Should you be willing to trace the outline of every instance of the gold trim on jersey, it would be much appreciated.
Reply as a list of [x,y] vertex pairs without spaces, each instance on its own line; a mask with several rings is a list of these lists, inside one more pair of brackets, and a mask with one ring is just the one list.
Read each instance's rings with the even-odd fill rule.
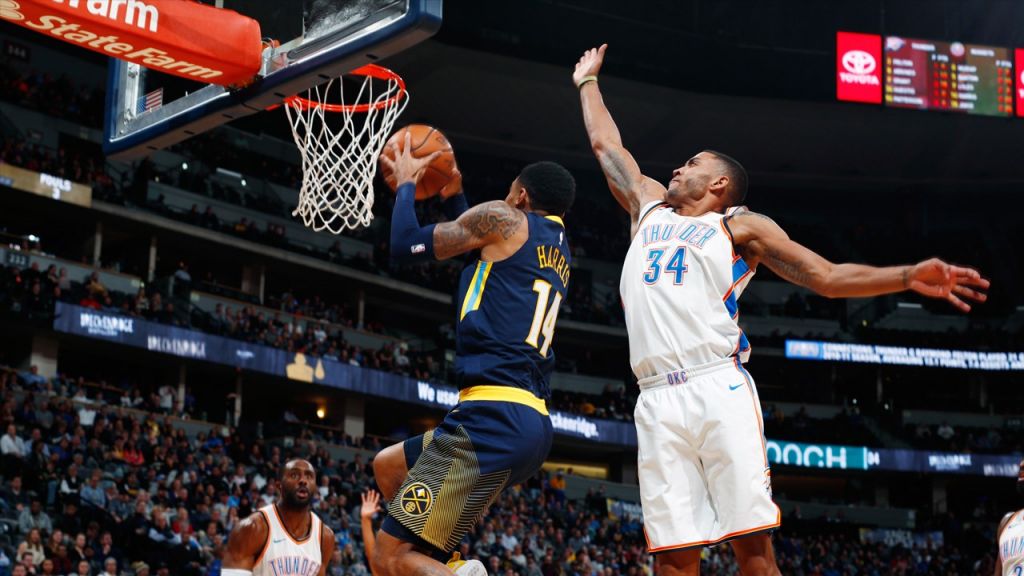
[[532,408],[545,416],[549,415],[545,401],[535,396],[530,392],[524,389],[507,386],[491,385],[481,385],[462,389],[459,394],[459,401],[498,401],[518,403]]
[[544,216],[544,218],[552,221],[557,223],[563,227],[564,228],[565,227],[564,222],[561,217],[560,217],[556,215],[546,215],[548,216]]
[[461,309],[460,316],[460,321],[470,312],[478,309],[482,300],[482,296],[490,272],[493,266],[493,262],[478,261],[476,269],[467,289]]

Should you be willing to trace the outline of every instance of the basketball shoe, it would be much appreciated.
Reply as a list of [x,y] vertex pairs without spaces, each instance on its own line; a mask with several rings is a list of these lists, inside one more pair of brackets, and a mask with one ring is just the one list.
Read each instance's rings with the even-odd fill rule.
[[454,552],[451,560],[447,563],[447,567],[453,571],[458,576],[489,576],[485,567],[479,560],[472,559],[470,560],[462,560],[459,552]]

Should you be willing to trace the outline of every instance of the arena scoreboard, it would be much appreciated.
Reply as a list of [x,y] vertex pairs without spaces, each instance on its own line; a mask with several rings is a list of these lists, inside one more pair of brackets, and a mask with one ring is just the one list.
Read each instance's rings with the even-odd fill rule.
[[882,104],[888,107],[946,111],[958,113],[1008,117],[1013,115],[1024,116],[1024,50],[972,44],[844,32],[837,32],[837,98],[842,101]]

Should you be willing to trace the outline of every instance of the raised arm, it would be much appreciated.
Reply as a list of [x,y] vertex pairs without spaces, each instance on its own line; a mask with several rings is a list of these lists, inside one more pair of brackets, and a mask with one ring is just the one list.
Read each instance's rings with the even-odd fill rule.
[[372,520],[375,514],[380,512],[379,500],[381,495],[376,491],[371,489],[361,494],[362,504],[360,509],[361,531],[364,548],[364,554],[368,565],[374,553],[376,545],[375,535],[373,531]]
[[573,75],[573,80],[580,92],[584,120],[592,148],[606,177],[612,192],[619,204],[630,214],[635,228],[641,207],[650,202],[663,199],[666,191],[662,184],[643,175],[637,163],[623,145],[620,133],[605,104],[598,86],[597,78],[608,45],[604,44],[597,48],[587,50],[576,65]]
[[734,243],[751,267],[762,263],[781,277],[795,284],[806,287],[823,296],[833,298],[868,297],[911,290],[928,297],[947,300],[964,313],[972,308],[965,300],[984,302],[987,297],[983,290],[989,288],[989,282],[974,269],[954,266],[935,258],[912,265],[881,267],[845,263],[836,265],[793,240],[772,220],[766,216],[745,210],[730,217],[725,222],[732,235]]

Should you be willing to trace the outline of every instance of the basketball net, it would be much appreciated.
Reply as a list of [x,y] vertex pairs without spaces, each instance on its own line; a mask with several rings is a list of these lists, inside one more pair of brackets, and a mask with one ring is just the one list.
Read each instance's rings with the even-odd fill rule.
[[[387,69],[371,64],[353,71],[350,75],[363,77],[363,83],[352,100],[346,100],[344,82],[339,78],[309,89],[304,96],[295,96],[285,100],[285,108],[302,161],[303,174],[298,204],[292,216],[300,216],[306,226],[316,231],[326,230],[338,235],[344,230],[368,226],[373,218],[372,209],[374,201],[373,181],[378,165],[377,159],[397,118],[408,103],[408,95],[401,77]],[[325,101],[329,98],[344,104],[330,104]]]

